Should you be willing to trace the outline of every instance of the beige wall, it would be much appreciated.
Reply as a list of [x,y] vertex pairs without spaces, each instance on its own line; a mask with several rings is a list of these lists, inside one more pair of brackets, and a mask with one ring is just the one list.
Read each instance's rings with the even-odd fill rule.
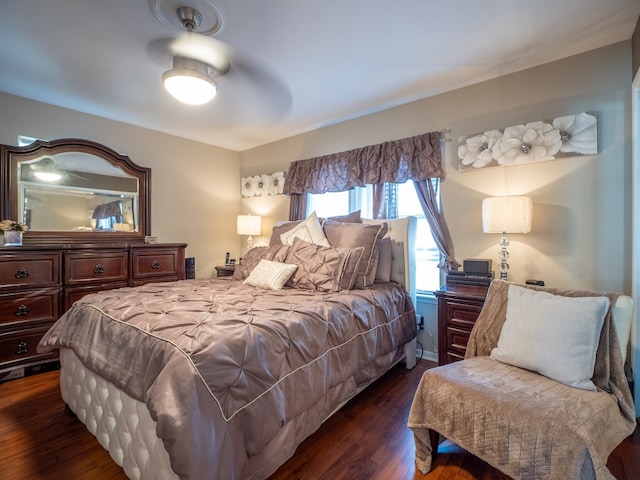
[[632,37],[632,70],[634,77],[640,69],[640,17],[639,17],[636,24]]
[[49,140],[59,138],[77,137],[96,141],[127,155],[138,164],[152,169],[151,205],[152,209],[152,233],[162,242],[188,242],[187,256],[196,257],[196,273],[198,277],[215,276],[214,266],[223,263],[225,252],[237,245],[238,238],[235,232],[235,219],[239,209],[238,200],[240,195],[238,165],[240,155],[236,152],[73,111],[0,93],[0,143],[15,145],[19,134]]
[[[430,130],[451,129],[445,151],[447,176],[442,185],[442,202],[458,260],[469,258],[493,258],[497,263],[498,235],[483,234],[481,224],[481,200],[487,196],[511,194],[525,194],[533,196],[534,208],[533,232],[528,235],[511,235],[510,280],[521,281],[531,278],[542,279],[550,286],[630,292],[631,218],[630,72],[631,66],[630,42],[623,42],[605,48],[419,101],[390,110],[311,132],[241,153],[240,171],[242,176],[285,169],[291,161],[413,135]],[[599,155],[574,157],[524,166],[502,167],[464,173],[456,171],[458,136],[584,111],[597,111],[598,117]],[[275,199],[262,197],[241,200],[241,210],[257,212],[262,209],[267,212],[269,224],[286,218],[288,210],[287,198],[282,196]]]

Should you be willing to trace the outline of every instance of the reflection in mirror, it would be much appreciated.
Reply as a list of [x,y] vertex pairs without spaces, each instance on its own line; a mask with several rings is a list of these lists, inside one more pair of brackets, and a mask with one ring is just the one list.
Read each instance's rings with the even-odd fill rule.
[[103,159],[85,152],[64,152],[53,155],[44,155],[18,162],[18,211],[19,221],[26,224],[30,231],[79,231],[102,232],[139,232],[138,205],[138,179]]

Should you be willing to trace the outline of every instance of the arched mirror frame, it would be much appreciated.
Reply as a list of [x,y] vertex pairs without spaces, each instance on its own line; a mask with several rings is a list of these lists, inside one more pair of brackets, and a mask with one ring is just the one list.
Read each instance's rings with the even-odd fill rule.
[[23,236],[23,244],[60,244],[123,242],[143,242],[145,236],[150,234],[150,183],[151,169],[137,165],[128,156],[117,153],[107,146],[88,140],[68,138],[49,141],[38,141],[23,147],[0,145],[0,158],[2,162],[0,172],[0,197],[2,201],[2,219],[18,219],[19,198],[18,177],[18,166],[21,161],[44,155],[50,156],[67,152],[77,152],[90,154],[100,158],[121,169],[138,180],[138,232],[98,232],[76,231],[27,231]]

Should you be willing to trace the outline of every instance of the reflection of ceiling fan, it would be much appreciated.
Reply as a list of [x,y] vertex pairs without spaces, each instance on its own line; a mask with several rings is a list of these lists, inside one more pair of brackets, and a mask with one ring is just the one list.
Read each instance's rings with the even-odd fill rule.
[[[252,99],[251,105],[243,105],[251,108],[253,112],[280,115],[289,110],[292,101],[289,89],[275,73],[263,62],[256,57],[240,51],[209,35],[218,31],[222,23],[218,9],[207,12],[215,19],[205,19],[206,25],[201,33],[197,33],[204,17],[198,9],[188,6],[180,6],[174,13],[162,11],[162,7],[169,8],[169,2],[161,0],[150,0],[154,13],[163,23],[178,26],[177,21],[184,30],[182,34],[171,38],[164,38],[153,41],[148,48],[149,55],[159,63],[167,67],[171,61],[172,68],[163,74],[164,85],[168,92],[181,102],[194,105],[206,103],[214,98],[219,87],[227,102],[231,96],[231,102],[239,104],[247,101],[246,96]],[[213,22],[216,28],[206,28]]]
[[41,160],[37,162],[30,165],[30,167],[34,173],[35,177],[43,181],[50,182],[56,182],[62,178],[62,174],[57,169],[54,162],[51,158],[46,157]]
[[51,183],[56,182],[67,176],[74,176],[84,181],[88,181],[87,178],[67,170],[59,169],[54,160],[49,157],[45,157],[37,161],[30,163],[29,166],[35,177],[42,181]]

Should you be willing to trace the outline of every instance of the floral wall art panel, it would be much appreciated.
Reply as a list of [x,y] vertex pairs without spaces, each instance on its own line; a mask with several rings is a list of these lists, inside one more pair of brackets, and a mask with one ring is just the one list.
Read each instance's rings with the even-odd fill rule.
[[492,130],[458,138],[458,171],[471,171],[489,167],[516,165],[532,163],[579,155],[597,155],[597,118],[595,112],[585,112],[577,114],[562,116],[557,118],[508,127],[503,130]]
[[282,194],[285,180],[285,171],[269,174],[264,174],[245,177],[241,178],[241,193],[244,198],[259,196],[275,195]]

